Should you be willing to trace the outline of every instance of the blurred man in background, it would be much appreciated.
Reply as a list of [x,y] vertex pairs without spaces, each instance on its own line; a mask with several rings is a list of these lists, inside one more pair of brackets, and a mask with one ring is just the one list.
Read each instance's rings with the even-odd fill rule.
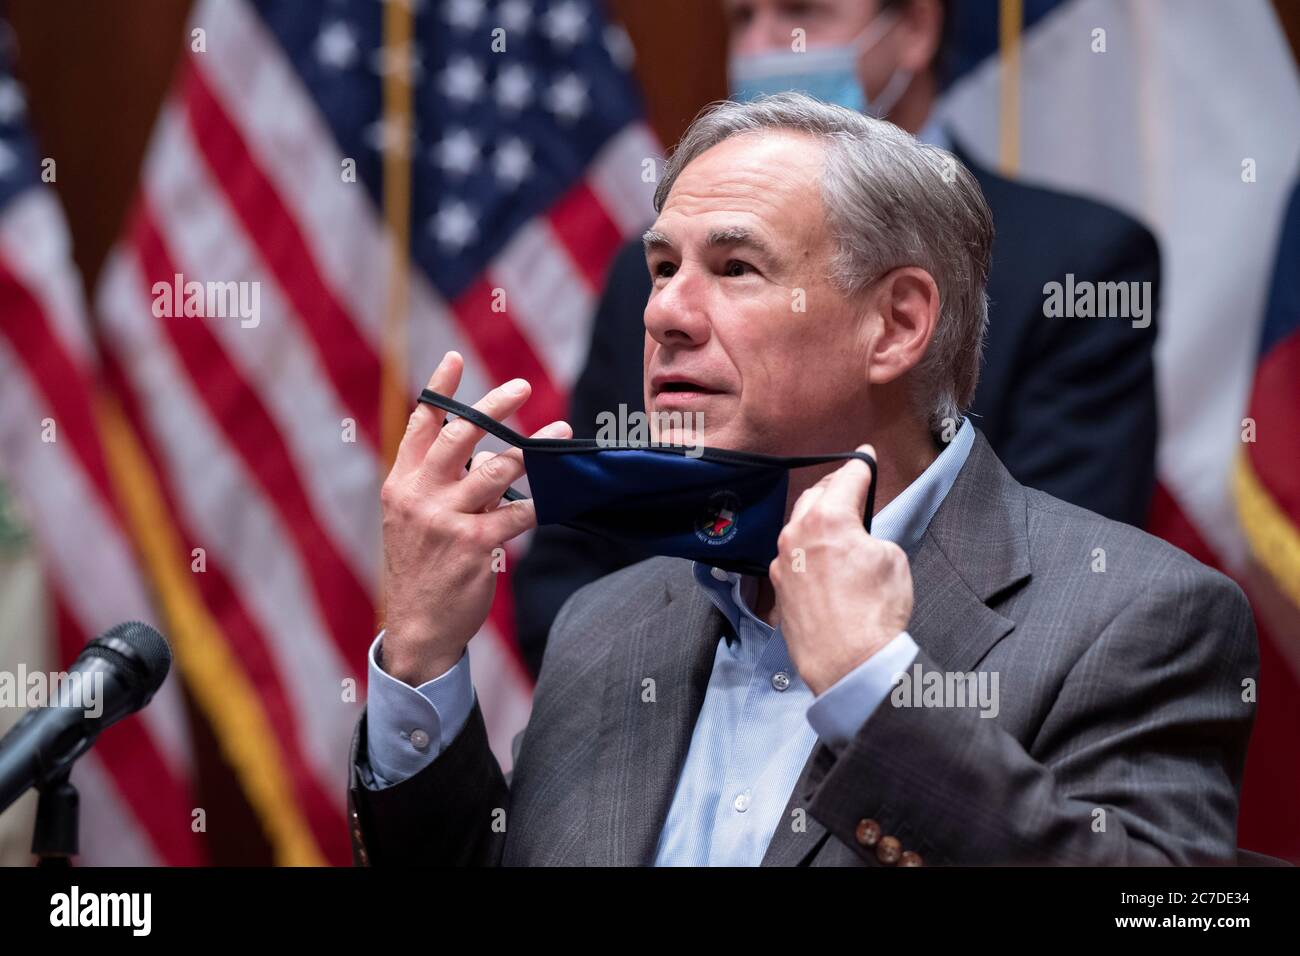
[[[992,211],[996,235],[989,283],[990,325],[972,414],[1001,459],[1018,481],[1113,519],[1142,525],[1154,485],[1157,416],[1152,356],[1160,258],[1154,236],[1137,221],[1103,204],[1011,181],[978,166],[937,120],[934,109],[945,78],[946,0],[724,0],[730,33],[729,68],[732,97],[742,99],[793,89],[891,121],[926,142],[951,150],[973,172]],[[599,413],[641,409],[643,316],[652,283],[640,241],[628,244],[614,261],[594,323],[587,361],[571,395],[570,420],[578,437],[593,437]],[[568,597],[581,586],[643,558],[617,544],[557,525],[540,528],[514,577],[520,645],[534,673],[538,672],[551,623]],[[1147,314],[1138,322],[1124,316],[1085,318],[1045,314],[1045,285],[1067,282],[1080,289],[1084,283],[1139,283],[1146,292]]]

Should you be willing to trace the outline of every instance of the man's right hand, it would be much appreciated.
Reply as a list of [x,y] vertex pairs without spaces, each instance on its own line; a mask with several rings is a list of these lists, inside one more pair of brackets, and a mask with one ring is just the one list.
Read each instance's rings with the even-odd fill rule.
[[[392,469],[382,488],[386,623],[382,654],[384,671],[413,687],[445,674],[461,657],[467,644],[487,619],[494,593],[493,551],[537,524],[532,500],[501,503],[501,497],[509,485],[525,473],[520,449],[474,455],[470,472],[464,466],[484,432],[461,418],[442,425],[443,413],[422,403],[412,413]],[[473,407],[499,422],[514,414],[528,399],[531,386],[517,378],[489,392]],[[460,354],[448,352],[426,386],[442,394],[454,396],[464,368]],[[534,437],[568,438],[573,430],[562,420],[544,427]]]

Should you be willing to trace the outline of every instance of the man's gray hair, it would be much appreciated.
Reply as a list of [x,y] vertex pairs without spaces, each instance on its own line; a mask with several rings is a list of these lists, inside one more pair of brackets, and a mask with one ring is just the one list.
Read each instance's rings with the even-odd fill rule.
[[718,143],[742,134],[783,129],[815,136],[826,144],[821,190],[831,234],[838,247],[831,261],[829,280],[851,298],[895,268],[911,265],[925,270],[934,279],[940,293],[941,313],[925,357],[912,374],[918,400],[929,404],[929,426],[936,434],[961,417],[973,400],[988,317],[986,287],[993,234],[992,216],[974,177],[950,152],[922,143],[893,124],[798,93],[779,93],[745,103],[726,101],[709,106],[695,119],[671,155],[654,197],[655,212],[660,212],[678,175],[691,161]]

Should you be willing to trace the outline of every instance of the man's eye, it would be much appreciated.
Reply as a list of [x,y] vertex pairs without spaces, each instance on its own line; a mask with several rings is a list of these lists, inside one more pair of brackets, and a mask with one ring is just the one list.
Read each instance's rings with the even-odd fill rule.
[[669,278],[675,274],[676,268],[674,264],[670,262],[664,261],[657,264],[653,267],[652,273],[655,278]]
[[737,260],[728,260],[724,267],[724,275],[728,277],[739,277],[754,271],[752,267],[747,263]]

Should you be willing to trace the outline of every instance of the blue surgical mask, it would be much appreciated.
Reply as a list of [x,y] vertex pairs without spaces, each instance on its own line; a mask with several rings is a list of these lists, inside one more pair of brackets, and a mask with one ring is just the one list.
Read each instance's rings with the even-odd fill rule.
[[731,56],[729,64],[731,98],[740,101],[748,101],[764,95],[790,91],[804,92],[820,100],[880,118],[885,117],[903,95],[912,79],[911,72],[900,68],[895,70],[885,87],[874,100],[868,101],[857,72],[857,64],[862,55],[877,45],[897,22],[897,14],[889,12],[878,15],[854,40],[844,44],[811,48],[803,52],[786,49]]
[[[475,409],[426,388],[419,401],[455,415],[521,450],[538,520],[540,525],[560,524],[608,538],[645,555],[678,556],[739,573],[765,575],[777,552],[777,539],[784,524],[790,470],[857,458],[867,463],[872,473],[864,515],[864,527],[870,532],[877,468],[873,457],[858,451],[812,456],[782,457],[730,450],[676,446],[604,445],[593,439],[528,439]],[[513,501],[522,496],[511,488],[504,497]]]

